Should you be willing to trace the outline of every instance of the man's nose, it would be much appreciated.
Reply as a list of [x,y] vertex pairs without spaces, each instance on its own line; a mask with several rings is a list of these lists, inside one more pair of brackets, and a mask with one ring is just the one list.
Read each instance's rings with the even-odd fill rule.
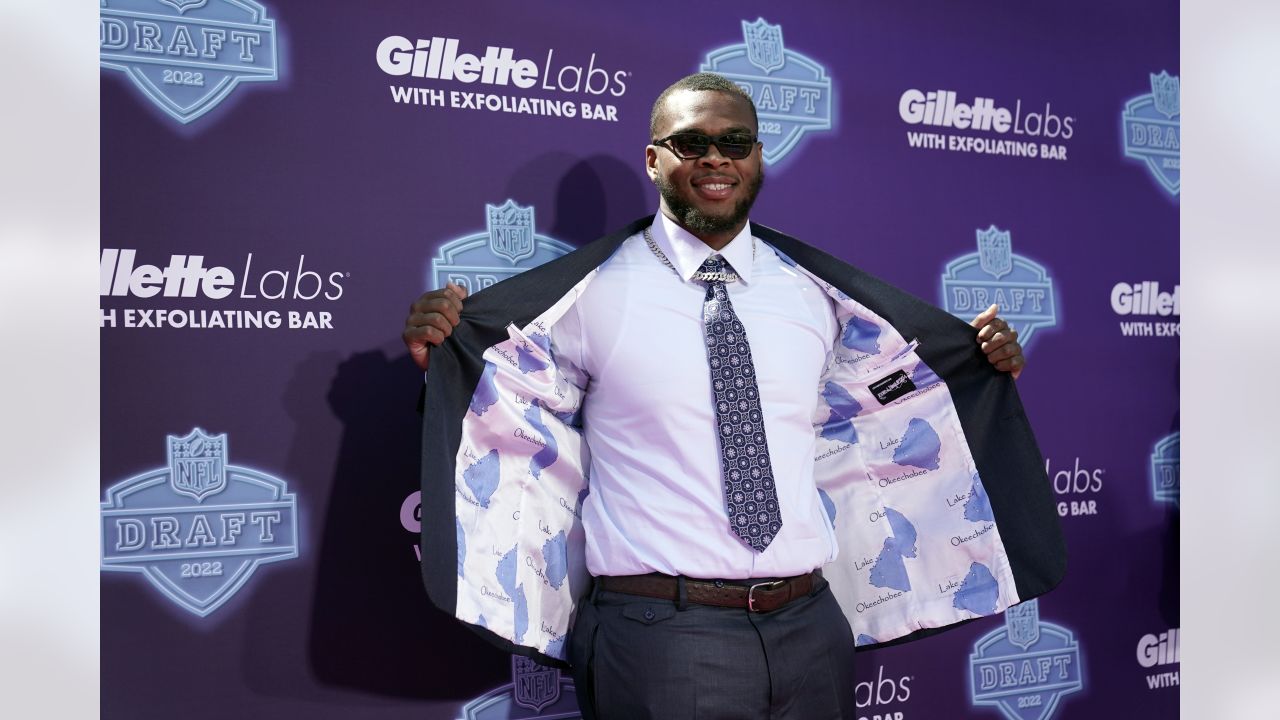
[[722,154],[718,145],[713,142],[708,149],[707,153],[699,159],[699,164],[712,167],[724,166],[730,163],[730,159]]

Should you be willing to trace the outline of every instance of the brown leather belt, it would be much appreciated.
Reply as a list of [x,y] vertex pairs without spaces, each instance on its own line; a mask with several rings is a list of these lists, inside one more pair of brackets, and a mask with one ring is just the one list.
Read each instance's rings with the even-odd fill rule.
[[[822,576],[820,569],[808,574],[771,581],[714,581],[685,579],[685,598],[689,603],[735,608],[745,608],[753,612],[771,612],[796,599],[807,596],[817,585]],[[677,577],[659,574],[632,576],[602,576],[595,579],[601,590],[675,601],[679,601],[679,586]]]

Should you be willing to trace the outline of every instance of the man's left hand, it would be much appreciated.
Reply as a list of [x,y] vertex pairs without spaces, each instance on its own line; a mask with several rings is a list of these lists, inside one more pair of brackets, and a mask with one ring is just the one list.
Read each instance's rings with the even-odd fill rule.
[[978,329],[977,341],[989,360],[997,370],[1010,372],[1013,378],[1017,379],[1025,366],[1026,361],[1021,346],[1017,341],[1017,332],[1010,327],[1007,322],[997,316],[999,308],[994,303],[974,319],[970,324]]

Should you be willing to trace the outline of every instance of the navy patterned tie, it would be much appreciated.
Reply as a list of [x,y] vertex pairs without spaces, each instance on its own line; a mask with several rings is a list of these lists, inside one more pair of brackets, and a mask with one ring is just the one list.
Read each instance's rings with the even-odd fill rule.
[[724,491],[731,530],[757,552],[763,552],[781,529],[782,521],[767,444],[754,366],[745,330],[733,309],[725,285],[727,265],[723,258],[714,256],[707,259],[698,270],[707,285],[703,308],[703,323],[715,404]]

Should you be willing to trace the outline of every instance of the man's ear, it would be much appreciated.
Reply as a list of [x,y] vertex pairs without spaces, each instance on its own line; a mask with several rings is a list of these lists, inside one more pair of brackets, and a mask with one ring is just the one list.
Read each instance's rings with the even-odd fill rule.
[[658,148],[652,145],[647,145],[645,151],[645,161],[646,171],[652,183],[656,181],[658,173],[657,167],[658,157]]

